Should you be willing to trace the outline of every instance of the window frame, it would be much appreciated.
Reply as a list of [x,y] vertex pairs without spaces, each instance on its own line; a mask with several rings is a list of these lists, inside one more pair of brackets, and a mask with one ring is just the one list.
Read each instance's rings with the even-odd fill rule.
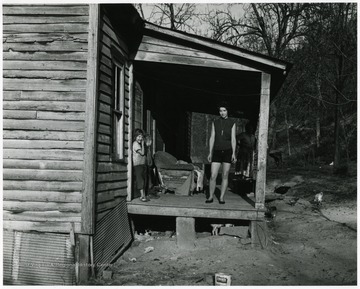
[[117,50],[111,49],[112,53],[112,62],[113,84],[112,88],[113,92],[112,119],[112,133],[113,137],[112,148],[112,161],[119,162],[127,162],[125,155],[125,90],[126,92],[125,83],[125,75],[126,63],[124,58]]

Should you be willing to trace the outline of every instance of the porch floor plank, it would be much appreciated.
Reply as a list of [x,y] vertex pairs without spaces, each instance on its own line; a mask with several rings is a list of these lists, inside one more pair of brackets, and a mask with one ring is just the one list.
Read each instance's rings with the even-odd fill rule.
[[209,204],[205,204],[205,194],[196,194],[192,196],[182,196],[171,194],[161,194],[160,199],[152,199],[148,202],[142,202],[137,198],[127,203],[128,207],[128,213],[138,215],[149,215],[166,216],[185,217],[204,218],[227,219],[250,220],[264,220],[264,210],[256,209],[255,206],[254,198],[242,197],[229,191],[225,196],[225,204],[219,204],[218,199],[214,197],[214,202]]

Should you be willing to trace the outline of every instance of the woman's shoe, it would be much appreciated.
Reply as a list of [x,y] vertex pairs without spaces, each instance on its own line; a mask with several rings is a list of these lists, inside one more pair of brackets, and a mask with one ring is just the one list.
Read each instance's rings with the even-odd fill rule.
[[213,201],[213,199],[208,199],[204,202],[207,203],[212,203]]
[[225,201],[223,201],[219,200],[219,204],[225,204]]

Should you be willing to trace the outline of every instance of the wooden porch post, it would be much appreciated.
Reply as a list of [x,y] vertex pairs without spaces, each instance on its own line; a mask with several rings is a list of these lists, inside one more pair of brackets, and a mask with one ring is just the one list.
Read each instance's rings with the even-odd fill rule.
[[265,206],[265,195],[266,173],[266,169],[268,132],[269,116],[270,94],[270,83],[271,79],[271,75],[263,72],[261,76],[261,85],[260,108],[259,126],[258,139],[258,146],[257,144],[258,156],[257,171],[255,197],[255,208],[259,209],[263,209]]
[[88,42],[87,76],[85,110],[86,108],[85,123],[84,156],[82,199],[81,224],[81,233],[86,234],[94,234],[95,212],[95,189],[96,167],[96,131],[97,109],[97,92],[98,70],[98,52],[99,18],[99,4],[89,4],[89,19]]
[[127,201],[131,201],[132,197],[132,142],[133,120],[134,108],[133,110],[134,96],[134,82],[133,69],[133,65],[131,62],[129,69],[129,137],[128,144],[129,142],[128,149],[128,157],[127,162],[128,160],[127,169]]

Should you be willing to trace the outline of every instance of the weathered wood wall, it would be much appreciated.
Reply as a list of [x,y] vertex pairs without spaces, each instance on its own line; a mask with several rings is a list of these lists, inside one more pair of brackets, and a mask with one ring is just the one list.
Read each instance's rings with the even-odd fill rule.
[[113,81],[112,52],[113,48],[126,60],[128,56],[128,48],[121,36],[116,32],[117,30],[111,22],[104,9],[101,9],[100,32],[100,51],[99,55],[100,61],[99,84],[98,115],[97,142],[97,161],[96,184],[96,223],[105,215],[111,211],[114,207],[120,203],[121,199],[127,196],[128,164],[129,146],[129,142],[130,86],[130,74],[128,61],[125,61],[125,112],[123,115],[125,118],[125,138],[124,143],[125,160],[116,162],[112,158],[113,130],[113,120],[112,109],[114,105]]
[[141,43],[138,49],[135,60],[177,64],[186,65],[193,65],[205,67],[223,68],[230,69],[253,71],[257,71],[256,69],[240,64],[206,52],[183,45],[157,38],[150,36],[144,35]]
[[18,5],[14,6],[6,5],[3,10],[3,117],[4,171],[3,175],[4,203],[4,228],[32,230],[52,232],[70,232],[71,222],[75,222],[75,231],[80,232],[83,170],[86,75],[88,40],[88,5]]

